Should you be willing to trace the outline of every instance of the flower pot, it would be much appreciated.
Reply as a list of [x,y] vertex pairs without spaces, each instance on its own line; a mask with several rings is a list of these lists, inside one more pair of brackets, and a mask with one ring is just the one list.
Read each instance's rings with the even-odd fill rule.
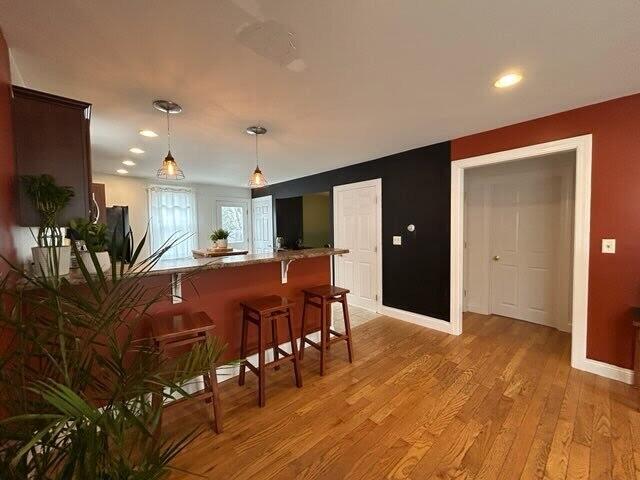
[[[108,251],[104,251],[95,253],[101,270],[104,273],[108,272],[111,268],[111,261]],[[89,252],[87,251],[80,251],[79,254],[83,263],[90,274],[97,274],[96,268]]]
[[223,249],[223,248],[227,248],[228,242],[228,240],[226,239],[219,239],[217,240],[216,241],[216,248]]
[[32,247],[32,256],[34,264],[34,274],[37,276],[54,276],[57,268],[57,275],[65,275],[69,274],[71,246],[58,246],[56,247]]

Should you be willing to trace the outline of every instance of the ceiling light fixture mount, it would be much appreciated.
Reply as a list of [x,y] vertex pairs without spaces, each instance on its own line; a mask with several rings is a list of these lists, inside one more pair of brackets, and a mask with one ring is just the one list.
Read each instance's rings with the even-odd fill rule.
[[185,178],[183,171],[178,167],[176,162],[171,153],[170,120],[170,114],[177,114],[182,112],[182,107],[173,101],[165,100],[155,100],[153,103],[153,107],[160,111],[166,113],[167,119],[167,131],[168,153],[164,160],[160,169],[158,169],[156,176],[162,179],[180,180]]
[[510,87],[515,85],[519,83],[523,78],[522,74],[515,72],[511,72],[501,76],[494,82],[494,86],[501,89]]
[[260,135],[264,135],[267,131],[265,127],[259,126],[251,126],[246,129],[246,133],[255,137],[255,147],[256,167],[254,171],[251,175],[249,181],[249,188],[260,188],[266,186],[268,183],[264,175],[259,167],[259,161],[258,138]]

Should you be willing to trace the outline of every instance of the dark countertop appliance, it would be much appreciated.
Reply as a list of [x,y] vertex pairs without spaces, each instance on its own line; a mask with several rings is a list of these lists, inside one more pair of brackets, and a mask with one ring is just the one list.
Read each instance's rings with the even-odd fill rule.
[[128,263],[131,261],[134,247],[133,234],[129,224],[128,206],[114,206],[106,208],[106,222],[108,230],[108,237],[109,241],[114,243],[115,249],[116,259]]

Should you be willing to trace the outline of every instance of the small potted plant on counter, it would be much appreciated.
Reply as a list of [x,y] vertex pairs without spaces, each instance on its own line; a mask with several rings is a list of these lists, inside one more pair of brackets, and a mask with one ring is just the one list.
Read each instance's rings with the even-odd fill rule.
[[213,231],[210,237],[211,241],[214,242],[216,249],[225,249],[228,247],[228,243],[229,231],[221,228]]
[[79,240],[83,242],[85,246],[80,247],[76,254],[87,270],[89,274],[97,274],[98,268],[104,272],[110,271],[111,265],[111,261],[108,250],[109,243],[107,239],[107,225],[100,223],[93,223],[86,219],[82,218],[78,218],[70,221],[71,235],[74,240]]
[[40,217],[40,223],[36,239],[38,246],[32,248],[32,253],[36,274],[43,276],[54,276],[69,274],[71,246],[63,246],[63,237],[62,230],[58,222],[58,216],[69,203],[74,194],[73,188],[66,186],[58,186],[51,175],[25,175],[20,177],[23,186],[28,196],[31,200]]

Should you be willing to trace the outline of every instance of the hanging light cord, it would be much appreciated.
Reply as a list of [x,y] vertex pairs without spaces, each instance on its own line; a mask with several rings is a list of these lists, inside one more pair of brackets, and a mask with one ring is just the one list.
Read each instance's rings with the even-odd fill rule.
[[166,112],[167,116],[167,131],[168,145],[168,149],[170,153],[171,144],[170,143],[170,126],[169,111],[167,108]]
[[258,147],[258,134],[256,134],[255,137],[255,149],[256,163],[256,167],[259,168],[259,164]]

